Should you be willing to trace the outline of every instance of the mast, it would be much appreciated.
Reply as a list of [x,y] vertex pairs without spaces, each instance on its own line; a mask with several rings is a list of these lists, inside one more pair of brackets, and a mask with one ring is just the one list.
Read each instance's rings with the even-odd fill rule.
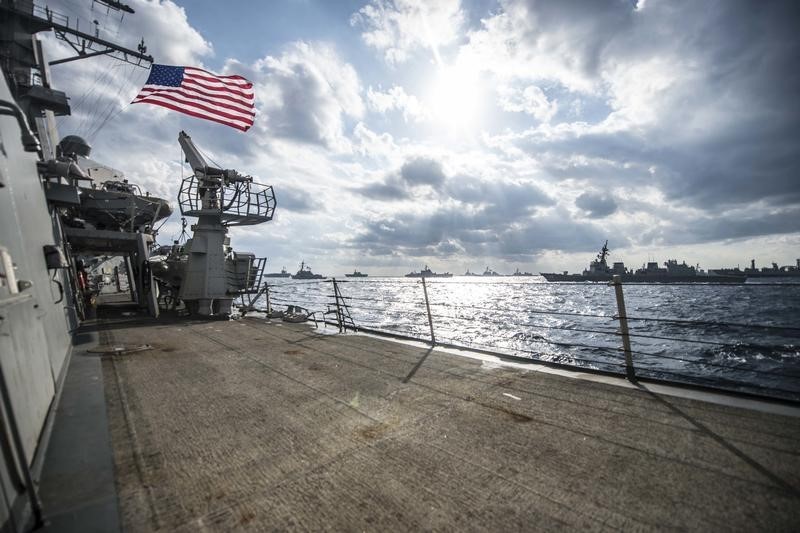
[[606,265],[606,258],[609,252],[609,250],[607,246],[608,240],[606,240],[600,252],[597,257],[600,264]]

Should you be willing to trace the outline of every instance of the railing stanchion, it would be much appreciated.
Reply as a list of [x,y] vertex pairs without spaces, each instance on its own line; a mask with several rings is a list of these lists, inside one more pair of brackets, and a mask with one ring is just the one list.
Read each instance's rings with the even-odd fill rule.
[[425,301],[427,312],[430,329],[431,339],[431,343],[435,345],[436,343],[433,322],[430,307],[426,284],[424,275],[421,279],[422,283]]
[[635,373],[632,359],[631,346],[625,305],[621,279],[620,275],[614,275],[611,284],[614,286],[615,290],[618,313],[617,317],[620,323],[620,332],[622,339],[623,349],[625,357],[626,373],[628,380],[635,381]]
[[265,282],[265,291],[267,310],[267,317],[269,318],[272,313],[271,303],[270,298],[269,284]]
[[338,328],[340,333],[344,332],[343,331],[343,321],[341,308],[340,304],[338,287],[336,279],[332,278],[333,287],[334,291],[334,296],[336,307],[336,312]]

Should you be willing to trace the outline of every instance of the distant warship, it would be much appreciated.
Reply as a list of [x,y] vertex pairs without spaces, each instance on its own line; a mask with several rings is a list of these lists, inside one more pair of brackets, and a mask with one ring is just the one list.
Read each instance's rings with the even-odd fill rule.
[[325,276],[313,273],[308,265],[307,265],[302,261],[300,267],[300,268],[296,274],[292,275],[292,279],[308,280],[317,279],[325,279]]
[[722,275],[708,273],[684,262],[679,264],[676,260],[672,259],[665,262],[663,268],[659,267],[657,262],[648,262],[647,265],[635,271],[631,271],[625,267],[623,262],[614,262],[610,268],[606,260],[609,253],[606,241],[595,260],[591,261],[588,269],[579,274],[560,273],[540,273],[548,282],[559,282],[570,281],[574,282],[587,281],[594,282],[611,281],[614,275],[619,275],[622,282],[627,283],[744,283],[746,277],[742,275]]
[[404,276],[410,278],[449,278],[453,276],[450,272],[440,273],[435,273],[426,265],[424,269],[419,272],[412,271]]

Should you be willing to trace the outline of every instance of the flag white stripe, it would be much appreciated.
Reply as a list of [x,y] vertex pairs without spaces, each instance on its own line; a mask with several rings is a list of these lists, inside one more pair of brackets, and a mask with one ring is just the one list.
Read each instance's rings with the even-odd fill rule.
[[218,79],[227,83],[243,86],[253,85],[250,81],[240,76],[219,76],[202,70],[189,67],[184,67],[184,75],[195,75]]
[[213,90],[227,90],[239,94],[238,93],[251,95],[255,93],[252,88],[246,88],[238,86],[231,86],[227,84],[194,77],[189,76],[185,76],[183,82],[184,83],[190,82],[198,84]]
[[[216,97],[203,93],[199,91],[195,91],[187,87],[167,87],[161,88],[161,86],[144,86],[139,95],[148,94],[154,94],[159,92],[166,93],[173,93],[180,91],[187,93],[188,97],[206,98],[212,100],[216,100]],[[219,99],[219,103],[231,106],[233,110],[237,110],[243,113],[248,113],[253,114],[254,107],[250,104],[246,104],[234,101],[224,100]]]

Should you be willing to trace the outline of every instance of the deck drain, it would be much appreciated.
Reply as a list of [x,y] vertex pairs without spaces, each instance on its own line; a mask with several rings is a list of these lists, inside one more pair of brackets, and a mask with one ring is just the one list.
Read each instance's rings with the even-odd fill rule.
[[152,349],[153,347],[147,343],[142,345],[134,346],[117,345],[111,346],[100,346],[87,350],[87,353],[106,355],[121,355],[143,351]]

